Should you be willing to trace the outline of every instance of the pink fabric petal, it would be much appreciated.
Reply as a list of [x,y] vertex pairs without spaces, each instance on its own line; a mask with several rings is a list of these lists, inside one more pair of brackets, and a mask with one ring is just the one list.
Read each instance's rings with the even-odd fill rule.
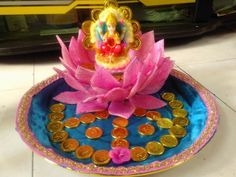
[[84,86],[86,85],[84,85],[77,80],[77,79],[72,76],[68,74],[67,73],[64,77],[66,83],[73,88],[77,90],[82,91],[86,93],[88,92],[88,89]]
[[69,66],[74,69],[76,69],[76,65],[74,64],[70,56],[69,52],[67,48],[63,42],[60,38],[61,37],[57,36],[56,37],[61,47],[62,56],[64,63],[65,63]]
[[131,85],[134,85],[137,79],[137,73],[141,70],[142,64],[142,62],[135,58],[135,59],[132,60],[125,69],[123,76],[123,88],[126,88]]
[[156,92],[160,90],[163,86],[171,71],[174,65],[173,61],[172,61],[167,58],[162,62],[158,69],[154,76],[153,76],[148,84],[146,84],[144,89],[139,92],[141,94],[151,94]]
[[77,38],[78,49],[79,53],[78,51],[78,57],[80,58],[80,62],[84,63],[93,64],[95,60],[95,51],[91,51],[91,52],[88,50],[84,48],[83,44],[83,40],[85,36],[83,32],[81,31],[83,30],[79,30],[78,39]]
[[73,63],[77,66],[81,64],[81,61],[79,57],[80,57],[79,54],[78,45],[77,41],[73,36],[70,41],[69,48],[69,53],[72,59],[73,59]]
[[102,68],[98,68],[97,70],[91,79],[91,86],[95,89],[99,89],[99,88],[101,89],[108,90],[112,89],[116,87],[120,87],[121,85],[121,84],[118,80],[114,78],[112,74],[108,71]]
[[108,104],[107,102],[101,102],[103,103],[96,101],[93,101],[89,102],[85,102],[87,103],[81,102],[77,103],[76,113],[78,114],[88,112],[92,112],[101,111],[107,108]]
[[144,76],[146,75],[144,75],[140,72],[136,74],[138,75],[138,77],[136,82],[134,86],[132,88],[130,92],[128,98],[127,96],[128,99],[134,96],[140,89],[140,88],[143,84],[147,78]]
[[77,71],[76,69],[76,73],[75,75],[77,79],[81,82],[88,84],[89,84],[92,77],[95,72],[95,71],[84,68],[85,67],[78,66]]
[[67,92],[63,92],[53,98],[55,100],[63,103],[70,104],[77,104],[79,102],[84,100],[85,98],[85,93],[78,91],[73,92],[65,91]]
[[57,72],[57,74],[61,77],[63,77],[66,72],[67,71],[63,71],[55,67],[53,67],[53,70]]
[[118,101],[126,99],[126,98],[128,95],[128,91],[126,89],[120,88],[115,88],[109,91],[105,94],[105,99],[109,101]]
[[63,59],[64,58],[59,57],[60,60],[62,64],[70,74],[74,76],[75,74],[75,69],[68,65]]
[[132,115],[135,110],[135,106],[128,100],[126,101],[115,101],[111,102],[109,107],[108,110],[111,115],[114,115],[126,118],[128,118]]
[[144,33],[141,37],[142,44],[140,49],[136,51],[134,50],[130,50],[129,54],[131,57],[135,57],[135,56],[142,60],[146,59],[146,57],[148,53],[151,49],[155,42],[154,35],[154,31],[149,31],[151,32]]
[[160,108],[165,106],[166,104],[165,102],[153,96],[149,95],[136,95],[134,96],[130,99],[131,103],[137,107],[137,108],[150,109],[155,109]]

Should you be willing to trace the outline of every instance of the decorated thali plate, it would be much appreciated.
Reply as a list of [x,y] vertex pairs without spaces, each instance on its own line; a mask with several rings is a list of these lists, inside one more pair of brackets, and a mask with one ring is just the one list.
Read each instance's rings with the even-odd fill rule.
[[[21,137],[24,141],[34,152],[48,160],[62,167],[83,173],[116,176],[127,176],[144,175],[170,169],[188,160],[194,156],[209,142],[216,131],[218,123],[218,117],[217,108],[213,96],[200,84],[189,76],[179,71],[173,69],[164,85],[154,96],[161,99],[167,103],[167,105],[158,109],[147,110],[141,109],[136,111],[130,118],[125,121],[107,113],[105,109],[104,112],[95,112],[80,114],[76,114],[76,106],[72,104],[62,104],[52,99],[57,95],[63,92],[74,90],[59,75],[55,75],[39,83],[30,89],[22,98],[17,111],[16,127]],[[125,163],[119,164],[113,161],[127,158],[125,153],[111,160],[111,152],[115,146],[128,147],[131,151],[131,157]],[[121,139],[119,143],[114,142],[117,138]]]

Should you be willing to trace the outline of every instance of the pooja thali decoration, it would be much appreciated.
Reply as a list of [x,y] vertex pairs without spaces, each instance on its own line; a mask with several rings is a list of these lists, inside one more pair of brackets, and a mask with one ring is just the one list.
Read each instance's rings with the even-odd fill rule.
[[133,19],[132,11],[129,7],[119,6],[115,0],[107,0],[104,5],[104,9],[94,9],[91,13],[91,20],[84,22],[77,38],[72,37],[68,49],[61,39],[57,36],[63,56],[59,58],[66,70],[55,69],[57,74],[34,86],[24,95],[19,105],[16,122],[17,130],[23,139],[33,151],[47,159],[63,167],[84,173],[117,176],[127,176],[144,175],[169,169],[186,161],[198,153],[201,148],[209,142],[216,130],[218,122],[218,115],[215,102],[210,93],[197,82],[185,74],[173,69],[173,61],[164,55],[164,44],[163,40],[155,42],[153,31],[142,34],[139,23]]

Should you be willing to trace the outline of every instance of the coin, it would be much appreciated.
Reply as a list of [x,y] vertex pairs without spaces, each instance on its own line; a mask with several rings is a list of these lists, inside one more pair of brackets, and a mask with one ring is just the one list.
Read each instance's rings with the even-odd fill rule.
[[68,133],[66,131],[62,130],[60,131],[58,131],[52,134],[51,139],[53,142],[58,143],[56,142],[61,142],[67,139],[68,137]]
[[64,117],[64,113],[50,113],[49,115],[48,113],[48,118],[52,121],[59,121],[63,119]]
[[87,129],[85,133],[88,138],[91,139],[97,139],[101,137],[103,133],[102,129],[98,127],[91,127]]
[[183,117],[177,117],[172,120],[175,125],[179,125],[183,127],[187,126],[189,124],[189,120],[187,118]]
[[125,148],[129,148],[129,142],[125,139],[114,139],[111,144],[112,149],[113,148],[120,147]]
[[183,103],[181,101],[177,100],[173,100],[169,102],[169,106],[174,109],[178,108],[182,108],[183,107]]
[[117,127],[113,129],[111,133],[114,138],[126,138],[128,135],[128,130],[125,128],[121,127]]
[[174,126],[169,129],[169,133],[173,135],[178,138],[181,138],[185,136],[187,132],[186,132],[185,128],[184,128],[179,125],[176,125]]
[[88,124],[93,123],[96,119],[95,115],[90,113],[86,114],[81,115],[80,120],[82,123]]
[[106,119],[110,116],[109,115],[108,111],[104,110],[105,111],[101,111],[97,112],[94,114],[96,118],[101,119]]
[[164,135],[160,138],[160,142],[161,142],[163,146],[167,147],[172,148],[176,146],[177,146],[178,142],[178,140],[175,136],[171,135]]
[[71,152],[76,150],[79,145],[79,143],[76,139],[70,138],[72,139],[68,139],[62,142],[61,145],[61,149],[65,152]]
[[153,135],[155,131],[155,130],[154,126],[153,126],[149,124],[143,124],[138,127],[138,132],[142,135]]
[[128,120],[124,118],[120,117],[115,117],[117,118],[113,119],[112,124],[114,127],[126,127],[128,124]]
[[64,126],[68,128],[74,128],[78,127],[80,123],[80,119],[76,118],[77,117],[72,117],[67,119],[66,119],[64,123]]
[[48,128],[49,132],[56,132],[62,130],[64,126],[62,122],[58,121],[52,121],[54,122],[50,122],[47,126],[47,130]]
[[75,154],[78,159],[86,159],[91,157],[94,151],[94,150],[91,146],[87,145],[83,145],[81,146],[80,146],[76,149]]
[[152,142],[148,142],[146,145],[146,148],[147,152],[151,155],[161,155],[163,154],[165,149],[163,145],[159,142],[155,141],[150,141]]
[[166,118],[161,118],[157,120],[157,125],[161,128],[169,128],[173,126],[173,123],[170,119]]
[[146,114],[147,119],[151,120],[156,121],[160,118],[161,118],[161,114],[159,112],[155,111],[148,111]]
[[188,113],[187,112],[185,109],[181,109],[177,108],[178,109],[174,109],[172,112],[173,116],[176,117],[186,117]]
[[50,111],[55,113],[59,113],[64,111],[65,109],[65,105],[60,103],[56,103],[58,104],[54,104],[50,106]]
[[174,100],[175,98],[175,97],[174,93],[168,92],[163,93],[161,96],[163,100],[164,98],[164,100],[169,102],[170,101]]
[[148,155],[147,151],[142,147],[136,146],[138,147],[133,147],[131,150],[131,157],[133,161],[143,161],[147,159]]
[[99,165],[105,165],[109,163],[111,159],[109,155],[109,151],[105,150],[97,150],[97,152],[96,150],[92,156],[92,160],[94,164]]
[[136,116],[140,117],[145,116],[146,112],[146,109],[141,108],[137,108],[134,112],[133,114]]

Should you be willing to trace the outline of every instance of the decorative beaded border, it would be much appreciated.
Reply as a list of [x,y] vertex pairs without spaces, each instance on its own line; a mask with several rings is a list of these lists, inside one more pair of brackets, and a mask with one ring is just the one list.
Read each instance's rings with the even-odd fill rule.
[[185,82],[193,87],[199,94],[201,98],[204,102],[207,108],[208,112],[208,116],[205,128],[204,129],[201,134],[192,146],[182,152],[162,161],[156,161],[146,165],[142,165],[127,167],[122,166],[118,167],[113,167],[97,166],[92,163],[88,164],[83,164],[64,157],[60,155],[53,151],[53,149],[47,148],[40,144],[31,131],[28,124],[28,114],[32,100],[33,96],[40,92],[44,88],[49,85],[53,82],[59,79],[59,75],[55,75],[41,82],[34,86],[28,91],[24,94],[19,104],[18,109],[16,115],[16,129],[19,133],[24,142],[36,153],[53,162],[65,168],[84,173],[90,173],[103,175],[120,176],[124,175],[128,176],[143,175],[163,171],[169,169],[178,165],[188,160],[200,151],[210,140],[216,131],[218,124],[218,120],[219,116],[218,113],[217,106],[213,97],[208,90],[204,88],[201,84],[194,80],[189,76],[177,70],[173,69],[171,75]]

